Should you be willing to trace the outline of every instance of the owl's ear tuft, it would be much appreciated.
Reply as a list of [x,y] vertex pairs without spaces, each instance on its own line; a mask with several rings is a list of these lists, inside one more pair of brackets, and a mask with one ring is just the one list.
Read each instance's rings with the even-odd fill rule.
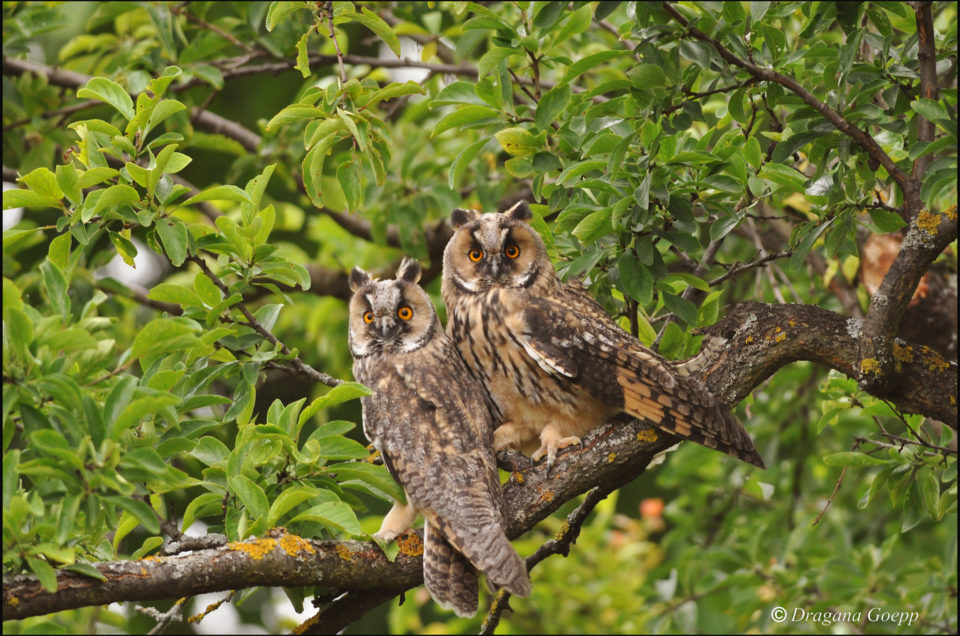
[[351,272],[348,280],[350,289],[355,292],[359,288],[372,282],[372,278],[370,274],[364,270],[358,267],[354,267]]
[[478,213],[474,210],[469,210],[461,208],[455,208],[451,214],[450,219],[454,229],[456,229],[476,219]]
[[532,212],[526,201],[521,200],[512,206],[511,208],[504,212],[505,216],[513,220],[520,221],[529,221],[532,217]]
[[416,284],[421,278],[422,269],[419,262],[407,256],[405,256],[402,260],[396,274],[396,279]]

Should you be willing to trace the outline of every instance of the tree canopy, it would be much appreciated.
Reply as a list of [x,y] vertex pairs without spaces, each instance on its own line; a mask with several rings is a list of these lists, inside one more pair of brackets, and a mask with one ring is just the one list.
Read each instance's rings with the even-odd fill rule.
[[[276,616],[277,589],[313,632],[668,632],[957,633],[957,445],[957,6],[946,2],[3,2],[3,632],[189,631],[229,610],[197,596],[211,592],[235,606],[241,620],[275,632],[296,624]],[[462,620],[434,605],[422,587],[422,531],[387,544],[370,537],[401,490],[369,449],[358,424],[364,386],[352,381],[347,343],[348,272],[355,264],[389,278],[405,253],[424,264],[423,283],[442,315],[439,280],[454,207],[499,211],[525,199],[561,278],[579,280],[624,329],[698,379],[745,423],[768,467],[765,471],[620,417],[561,455],[551,470],[514,452],[499,453],[509,535],[531,569],[533,592],[527,600],[484,591],[478,616]]]

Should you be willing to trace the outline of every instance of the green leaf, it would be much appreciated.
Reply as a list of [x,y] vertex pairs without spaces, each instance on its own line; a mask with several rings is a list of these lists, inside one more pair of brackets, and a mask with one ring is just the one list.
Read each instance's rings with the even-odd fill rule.
[[297,52],[296,61],[294,68],[300,72],[303,78],[306,78],[310,76],[309,56],[307,46],[307,41],[311,34],[312,30],[308,30],[299,39],[295,47]]
[[365,490],[378,497],[395,501],[404,501],[405,497],[402,490],[392,478],[386,468],[361,462],[354,462],[349,464],[343,463],[325,466],[323,472],[327,474],[334,474],[337,481],[344,485],[351,485],[357,482],[370,487]]
[[465,147],[458,155],[450,167],[448,175],[448,187],[452,190],[456,188],[456,185],[460,180],[468,165],[470,165],[483,147],[488,143],[490,138],[484,138]]
[[306,501],[317,497],[318,489],[297,485],[285,489],[274,501],[269,510],[267,517],[267,527],[273,527],[278,523],[288,511]]
[[131,120],[135,115],[132,99],[128,93],[118,84],[104,77],[94,77],[82,88],[77,91],[77,97],[83,99],[92,99],[105,102],[112,106],[127,120]]
[[587,56],[570,65],[561,82],[568,83],[586,71],[596,68],[604,68],[606,62],[616,58],[631,54],[629,50],[603,50]]
[[807,178],[804,174],[790,167],[781,164],[773,163],[768,163],[759,171],[758,176],[761,178],[790,189],[794,191],[802,192],[804,188]]
[[93,210],[84,210],[82,221],[87,222],[91,218],[106,209],[113,209],[123,205],[137,206],[140,202],[140,197],[137,191],[129,185],[113,185],[103,191]]
[[184,206],[202,201],[215,200],[225,200],[252,204],[250,197],[243,189],[233,185],[222,185],[213,187],[203,191],[192,197],[183,203]]
[[301,1],[276,1],[271,3],[267,12],[265,23],[268,32],[273,30],[276,26],[285,22],[290,15],[297,11],[310,8],[307,4]]
[[471,123],[478,121],[499,118],[500,112],[487,106],[473,105],[467,105],[456,110],[446,116],[438,122],[431,134],[434,137],[451,128],[459,128]]
[[618,269],[623,290],[626,294],[638,302],[645,305],[652,301],[653,279],[648,269],[640,265],[632,250],[626,250],[618,261]]
[[58,589],[56,572],[52,566],[44,560],[26,555],[26,561],[28,566],[37,577],[44,589],[51,594],[56,593]]
[[266,516],[269,512],[269,504],[264,490],[258,485],[244,475],[228,475],[228,483],[232,492],[237,495],[241,502],[248,512],[250,517],[255,520]]
[[156,224],[157,233],[164,248],[172,264],[177,268],[185,262],[187,254],[187,244],[188,238],[186,225],[179,218],[172,216],[157,219]]
[[665,305],[668,310],[672,312],[685,323],[689,325],[696,325],[697,321],[697,307],[690,301],[672,293],[663,292],[662,297]]
[[325,502],[313,507],[291,519],[288,523],[292,524],[300,522],[316,522],[328,527],[335,531],[353,536],[362,534],[363,532],[355,513],[348,505],[342,502]]
[[143,419],[156,416],[167,407],[177,404],[180,400],[179,396],[168,394],[160,394],[141,397],[132,401],[122,410],[117,419],[112,422],[110,438],[115,441],[119,441],[124,432],[136,425]]
[[135,517],[146,530],[152,534],[160,533],[160,527],[159,522],[153,510],[148,504],[143,501],[129,497],[123,496],[106,496],[104,499],[128,512]]
[[180,285],[168,283],[162,283],[152,288],[147,295],[148,298],[162,302],[174,303],[185,306],[202,306],[202,302],[197,294],[192,290]]
[[68,283],[62,272],[53,263],[48,260],[44,260],[40,265],[40,270],[43,278],[44,286],[49,301],[52,307],[61,315],[67,315],[70,313],[71,303],[68,293]]
[[177,320],[166,318],[158,318],[151,321],[141,329],[135,338],[131,350],[131,359],[138,359],[145,356],[181,350],[194,346],[198,341],[195,328]]
[[337,16],[334,20],[334,24],[340,24],[348,22],[357,22],[370,29],[388,45],[395,55],[399,58],[401,53],[401,49],[398,37],[388,23],[366,7],[362,7],[361,12],[348,13]]
[[322,109],[310,105],[297,103],[284,108],[273,117],[268,123],[266,127],[266,131],[271,132],[285,125],[302,120],[309,120],[322,119],[326,116],[326,112]]
[[551,124],[556,121],[558,117],[566,107],[570,99],[571,91],[569,84],[564,83],[556,86],[543,95],[536,108],[535,121],[538,128],[545,130],[551,127]]
[[892,211],[881,209],[869,209],[870,217],[881,233],[890,233],[895,232],[901,228],[906,226],[906,223],[900,215]]
[[182,530],[185,531],[191,526],[196,519],[209,516],[222,514],[222,505],[224,500],[223,496],[213,493],[204,493],[192,500],[187,506],[184,512],[182,526]]
[[107,577],[104,575],[90,563],[81,561],[63,566],[61,569],[68,571],[101,581],[107,581]]
[[38,195],[48,204],[55,206],[59,204],[64,195],[57,178],[55,174],[45,167],[41,167],[36,169],[24,176],[19,178],[20,182],[26,185],[34,192]]
[[512,127],[501,130],[495,134],[497,140],[505,151],[514,156],[530,156],[543,149],[546,140],[545,131],[541,131],[539,134],[535,135],[523,128],[517,127]]

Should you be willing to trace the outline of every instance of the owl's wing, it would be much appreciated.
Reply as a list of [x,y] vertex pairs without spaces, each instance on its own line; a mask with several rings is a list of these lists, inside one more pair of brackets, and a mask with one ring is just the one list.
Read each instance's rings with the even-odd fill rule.
[[587,291],[574,284],[566,284],[557,295],[532,298],[525,306],[520,327],[515,335],[528,353],[543,368],[555,376],[574,382],[595,398],[650,423],[667,432],[725,452],[754,465],[765,467],[748,433],[733,415],[719,405],[712,395],[689,379],[679,376],[667,361],[643,345],[613,322]]
[[492,448],[492,421],[482,387],[475,384],[452,345],[446,351],[449,357],[432,360],[430,364],[418,364],[414,361],[398,363],[391,375],[392,390],[382,390],[378,387],[375,394],[364,399],[375,399],[380,420],[376,428],[376,442],[388,467],[439,536],[461,553],[493,582],[520,596],[529,595],[530,584],[525,564],[510,544],[503,530],[502,493]]

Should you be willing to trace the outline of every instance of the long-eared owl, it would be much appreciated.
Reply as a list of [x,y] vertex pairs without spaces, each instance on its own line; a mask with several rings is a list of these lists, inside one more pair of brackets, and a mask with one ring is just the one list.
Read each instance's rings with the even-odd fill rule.
[[353,295],[349,305],[349,341],[355,378],[373,390],[373,394],[362,398],[363,430],[381,454],[388,469],[405,491],[408,504],[396,504],[386,516],[377,535],[388,541],[410,528],[419,511],[425,518],[423,566],[425,585],[436,602],[462,616],[473,616],[478,606],[477,571],[484,572],[491,582],[519,596],[529,595],[530,583],[525,564],[505,536],[502,512],[502,493],[492,448],[493,423],[489,404],[482,387],[468,372],[454,345],[444,332],[429,297],[418,284],[422,268],[413,259],[403,259],[395,280],[378,281],[359,268],[353,268],[349,280]]
[[444,251],[442,295],[448,311],[447,329],[473,375],[485,385],[495,406],[494,450],[512,447],[553,463],[557,450],[580,442],[580,436],[623,411],[665,431],[763,467],[763,461],[740,422],[695,381],[619,327],[578,283],[560,281],[547,255],[542,239],[528,222],[533,214],[523,201],[502,214],[455,209],[450,217],[455,231]]

